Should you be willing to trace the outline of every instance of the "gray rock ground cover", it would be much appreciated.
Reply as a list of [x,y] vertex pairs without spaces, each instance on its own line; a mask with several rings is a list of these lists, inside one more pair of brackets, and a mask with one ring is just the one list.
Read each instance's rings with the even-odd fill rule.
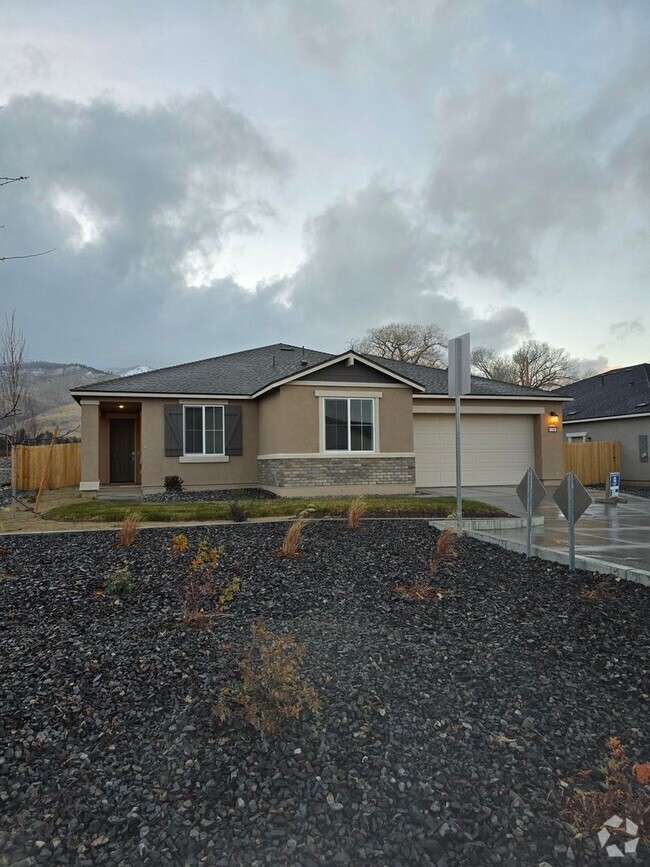
[[140,502],[162,503],[230,501],[248,499],[276,499],[278,495],[260,488],[242,488],[244,489],[202,490],[185,490],[178,492],[163,492],[152,494],[141,495]]
[[[632,760],[648,759],[647,653],[650,596],[642,586],[620,583],[615,600],[587,601],[580,592],[603,578],[518,556],[473,540],[461,540],[458,559],[442,567],[438,583],[454,591],[437,602],[411,603],[393,594],[395,585],[423,573],[435,533],[422,522],[372,522],[356,533],[337,523],[318,522],[308,529],[303,557],[288,560],[270,555],[280,542],[284,526],[264,524],[192,529],[187,536],[225,545],[224,572],[241,575],[243,588],[227,615],[216,620],[212,632],[175,629],[178,604],[168,551],[173,529],[140,531],[133,549],[115,549],[115,532],[5,538],[2,542],[0,697],[0,865],[234,864],[520,865],[611,864],[590,834],[577,841],[560,819],[561,784],[572,771],[601,765],[610,734],[628,744]],[[244,639],[255,616],[277,631],[292,631],[309,645],[308,672],[322,699],[322,712],[289,724],[279,736],[263,739],[239,720],[221,724],[211,714],[212,701],[235,672],[231,647]],[[127,564],[138,586],[121,604],[94,594],[110,568]]]

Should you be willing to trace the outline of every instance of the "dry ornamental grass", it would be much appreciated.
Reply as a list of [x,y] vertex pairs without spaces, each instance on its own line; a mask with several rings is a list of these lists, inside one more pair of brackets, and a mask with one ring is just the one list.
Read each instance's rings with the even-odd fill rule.
[[286,532],[281,546],[279,550],[275,552],[278,556],[296,557],[301,555],[300,547],[302,539],[302,534],[310,519],[303,517],[298,517],[289,527]]
[[347,524],[350,529],[360,529],[360,520],[367,515],[368,510],[366,501],[360,497],[356,497],[351,502],[347,514]]
[[436,578],[440,561],[456,558],[457,553],[454,547],[456,536],[454,530],[446,526],[439,535],[436,545],[429,558],[428,565],[428,575],[424,577],[417,577],[412,583],[395,586],[395,592],[406,598],[422,601],[426,599],[435,599],[439,600],[452,593],[451,590],[434,585],[434,579]]
[[118,547],[123,548],[131,547],[134,543],[141,519],[139,513],[131,512],[123,519],[117,542]]

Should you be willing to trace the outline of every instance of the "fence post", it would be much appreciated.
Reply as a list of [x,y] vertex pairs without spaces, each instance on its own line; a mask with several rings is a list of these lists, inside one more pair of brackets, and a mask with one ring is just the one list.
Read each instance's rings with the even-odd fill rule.
[[16,463],[15,446],[13,442],[11,443],[10,460],[10,471],[11,493],[11,517],[14,521],[16,517],[16,498],[17,494],[16,477],[17,470]]
[[45,485],[50,465],[56,438],[58,435],[58,425],[54,431],[50,442],[47,456],[42,475],[40,484],[35,502],[34,511],[38,512],[43,489]]

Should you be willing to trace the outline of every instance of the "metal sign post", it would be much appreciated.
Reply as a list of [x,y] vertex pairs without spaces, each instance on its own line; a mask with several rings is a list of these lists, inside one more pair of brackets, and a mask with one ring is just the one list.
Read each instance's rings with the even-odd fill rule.
[[470,363],[470,334],[466,333],[451,340],[448,345],[448,395],[455,398],[455,446],[456,468],[456,514],[459,534],[462,531],[462,515],[461,432],[461,395],[470,393],[471,388]]
[[532,520],[534,511],[538,508],[546,495],[546,490],[534,471],[531,467],[529,467],[516,490],[518,497],[522,504],[526,508],[527,522],[526,553],[527,558],[530,558],[532,546]]
[[553,498],[568,521],[569,549],[569,566],[571,571],[575,571],[575,524],[585,511],[593,502],[591,497],[573,472],[569,472],[555,492]]
[[569,544],[569,565],[570,571],[575,571],[575,478],[572,472],[567,475],[568,490],[567,494],[568,508],[568,513],[567,518],[568,522]]

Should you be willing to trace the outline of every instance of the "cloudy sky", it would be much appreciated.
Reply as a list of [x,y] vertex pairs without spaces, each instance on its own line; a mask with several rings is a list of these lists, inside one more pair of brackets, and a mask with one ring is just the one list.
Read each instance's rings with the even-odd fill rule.
[[29,180],[0,188],[0,257],[57,249],[45,257],[0,262],[2,311],[15,308],[33,359],[79,361],[103,368],[176,363],[281,340],[332,351],[342,350],[369,327],[392,321],[436,322],[453,334],[470,330],[473,342],[507,350],[529,335],[563,347],[592,367],[650,361],[650,6],[647,0],[137,0],[23,0],[1,5],[0,55],[0,176],[29,175]]

